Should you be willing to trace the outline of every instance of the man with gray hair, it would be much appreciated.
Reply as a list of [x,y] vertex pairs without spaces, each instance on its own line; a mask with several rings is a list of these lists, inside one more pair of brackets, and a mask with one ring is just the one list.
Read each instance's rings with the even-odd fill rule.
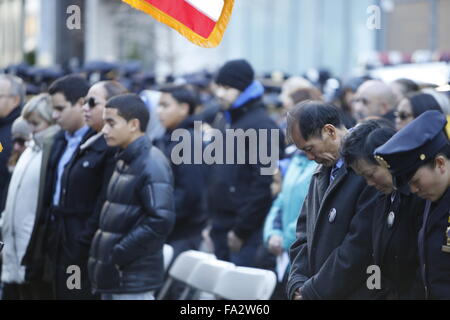
[[24,83],[20,78],[10,75],[0,75],[0,142],[3,147],[3,151],[0,154],[0,212],[3,212],[10,176],[7,164],[12,152],[13,145],[11,133],[11,128],[13,123],[20,115],[20,108],[24,101],[26,89]]
[[385,118],[395,124],[394,110],[398,101],[392,89],[385,83],[379,80],[368,80],[361,85],[357,90],[355,99],[353,105],[353,115],[356,120],[360,122],[367,118]]

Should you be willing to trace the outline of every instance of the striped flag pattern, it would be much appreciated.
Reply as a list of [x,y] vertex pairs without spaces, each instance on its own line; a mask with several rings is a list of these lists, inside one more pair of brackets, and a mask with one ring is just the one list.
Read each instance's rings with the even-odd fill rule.
[[214,47],[220,44],[230,18],[235,0],[122,0],[137,9],[141,10],[150,15],[159,21],[168,25],[176,30],[192,42],[203,47]]

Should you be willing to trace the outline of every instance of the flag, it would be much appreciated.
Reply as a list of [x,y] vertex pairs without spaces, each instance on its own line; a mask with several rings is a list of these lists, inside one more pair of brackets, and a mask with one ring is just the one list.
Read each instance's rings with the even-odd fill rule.
[[203,47],[215,47],[220,44],[232,13],[234,0],[122,0],[123,2],[152,16],[157,20],[166,24],[176,30],[193,43]]

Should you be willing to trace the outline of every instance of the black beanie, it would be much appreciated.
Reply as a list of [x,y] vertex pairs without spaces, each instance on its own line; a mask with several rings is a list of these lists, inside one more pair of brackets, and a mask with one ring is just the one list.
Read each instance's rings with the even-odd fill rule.
[[219,71],[216,78],[216,83],[221,85],[225,85],[243,91],[253,83],[254,77],[254,71],[251,65],[245,60],[233,60],[226,63]]

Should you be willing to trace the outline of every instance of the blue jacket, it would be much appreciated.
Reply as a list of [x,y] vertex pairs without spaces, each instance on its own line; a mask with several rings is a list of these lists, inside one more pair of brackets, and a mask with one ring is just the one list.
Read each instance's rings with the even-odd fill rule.
[[[313,161],[308,160],[307,157],[301,154],[296,154],[292,158],[283,181],[281,192],[273,203],[265,222],[264,231],[264,242],[267,243],[271,236],[278,235],[283,237],[283,249],[287,251],[294,242],[296,238],[296,227],[299,214],[305,198],[308,192],[310,182],[312,176],[315,171],[317,164]],[[278,220],[281,224],[277,223]]]

